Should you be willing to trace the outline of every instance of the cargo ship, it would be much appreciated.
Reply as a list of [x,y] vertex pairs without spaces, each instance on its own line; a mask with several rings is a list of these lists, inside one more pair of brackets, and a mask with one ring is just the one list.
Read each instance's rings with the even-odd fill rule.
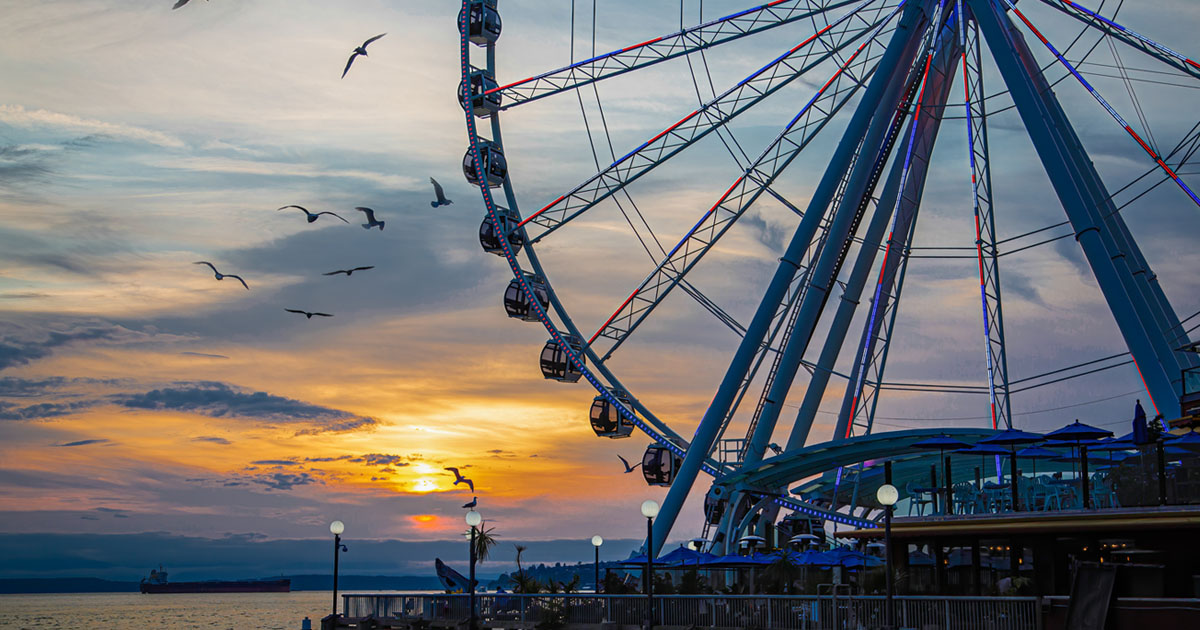
[[149,577],[142,579],[140,583],[140,592],[153,594],[168,593],[229,593],[290,592],[290,579],[271,579],[226,581],[216,580],[192,582],[181,582],[169,583],[167,572],[160,566],[158,570],[151,570]]

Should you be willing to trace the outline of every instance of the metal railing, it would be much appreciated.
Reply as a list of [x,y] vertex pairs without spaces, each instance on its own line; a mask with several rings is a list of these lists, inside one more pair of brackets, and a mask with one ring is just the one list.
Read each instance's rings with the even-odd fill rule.
[[[836,594],[823,596],[707,595],[667,595],[655,598],[654,611],[655,626],[696,626],[702,628],[761,628],[765,630],[837,630],[884,627],[885,597]],[[570,624],[598,624],[641,625],[647,618],[646,597],[636,595],[550,594],[481,594],[476,596],[481,626],[493,622],[510,627],[555,622]],[[895,598],[897,626],[905,628],[933,628],[944,630],[1038,630],[1042,627],[1039,597],[966,597],[900,596]],[[467,595],[367,595],[343,594],[345,616],[351,618],[423,619],[431,621],[466,620],[470,615]]]

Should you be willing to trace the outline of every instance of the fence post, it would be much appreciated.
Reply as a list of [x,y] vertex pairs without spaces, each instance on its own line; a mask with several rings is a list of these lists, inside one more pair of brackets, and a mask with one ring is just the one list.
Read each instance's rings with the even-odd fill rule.
[[519,598],[520,604],[520,619],[523,624],[526,620],[526,597],[523,593]]
[[944,599],[944,627],[946,630],[950,630],[951,627],[950,622],[951,618],[950,603],[950,599]]

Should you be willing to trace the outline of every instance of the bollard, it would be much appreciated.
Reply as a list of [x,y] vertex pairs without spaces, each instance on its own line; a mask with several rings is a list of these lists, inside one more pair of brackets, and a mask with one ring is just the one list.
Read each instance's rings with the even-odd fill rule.
[[311,619],[306,616],[302,621],[301,630],[312,630],[312,626]]

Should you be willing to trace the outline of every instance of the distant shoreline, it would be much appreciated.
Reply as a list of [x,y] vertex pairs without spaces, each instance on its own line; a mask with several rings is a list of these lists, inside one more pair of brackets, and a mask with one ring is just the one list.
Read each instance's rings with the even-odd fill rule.
[[[112,593],[139,592],[139,581],[120,581],[86,577],[64,577],[60,578],[0,578],[0,594]],[[355,590],[384,591],[412,591],[439,592],[443,590],[436,576],[397,576],[339,575],[339,590],[348,592]],[[272,578],[290,578],[292,591],[332,591],[332,575],[303,574],[296,575],[268,576]],[[484,583],[498,576],[479,576],[480,581]]]

